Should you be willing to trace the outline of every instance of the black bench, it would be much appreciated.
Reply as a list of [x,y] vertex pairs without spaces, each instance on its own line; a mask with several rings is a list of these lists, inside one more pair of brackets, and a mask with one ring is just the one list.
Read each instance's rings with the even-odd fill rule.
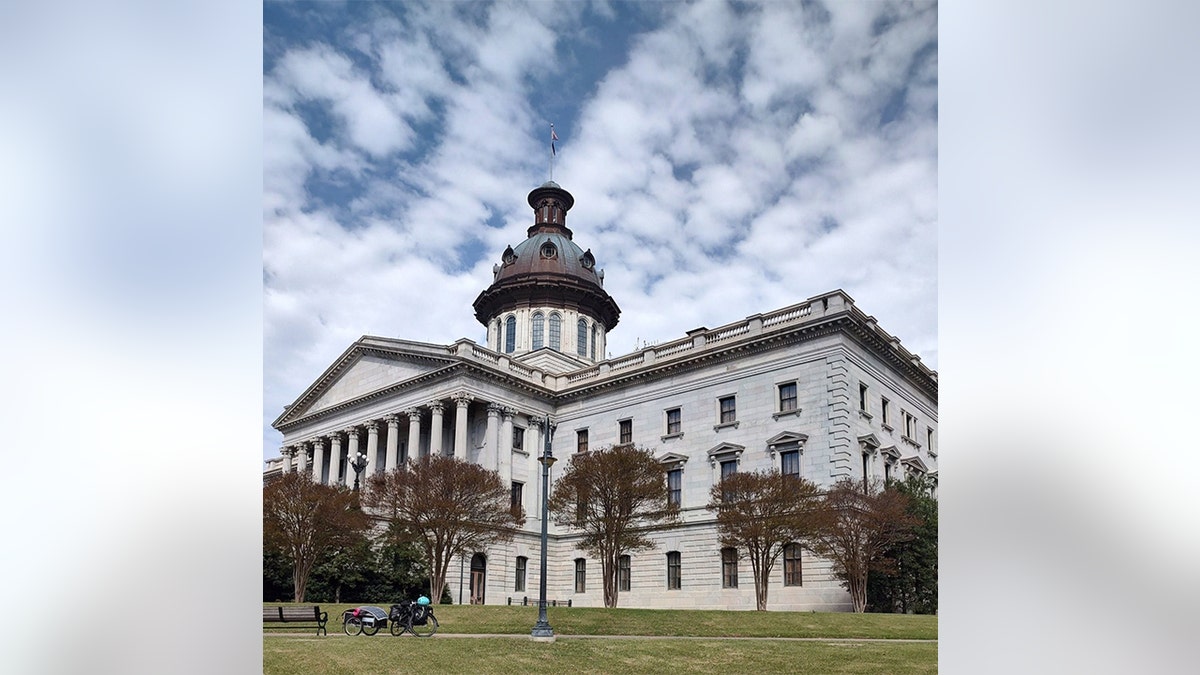
[[[547,599],[547,607],[554,607],[563,606],[572,607],[572,600],[570,599],[565,600],[551,599]],[[532,599],[526,596],[521,599],[521,606],[527,606],[532,605],[536,606],[538,603],[538,599]],[[509,606],[513,604],[513,598],[509,596],[508,601]]]
[[321,612],[319,606],[275,606],[271,607],[263,606],[263,618],[264,628],[268,628],[265,624],[275,623],[290,624],[315,623],[317,628],[317,635],[326,634],[327,612]]

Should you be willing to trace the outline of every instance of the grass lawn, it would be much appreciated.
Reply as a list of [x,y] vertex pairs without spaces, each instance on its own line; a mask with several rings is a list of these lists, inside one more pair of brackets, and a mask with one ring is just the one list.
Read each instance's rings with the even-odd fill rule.
[[[485,637],[453,639],[394,638],[385,630],[372,637],[348,637],[341,633],[340,611],[357,605],[321,605],[330,616],[328,637],[312,637],[312,629],[270,630],[263,644],[264,674],[313,673],[381,673],[422,671],[433,673],[650,673],[811,672],[834,673],[934,673],[937,669],[937,643],[838,643],[843,638],[937,639],[937,617],[872,614],[615,609],[593,608],[548,608],[548,619],[559,639],[553,644],[534,643],[526,639]],[[538,615],[536,607],[440,605],[434,609],[440,623],[439,635],[504,634],[527,636]],[[686,640],[605,639],[571,638],[590,635],[683,636]],[[829,639],[815,642],[756,640],[706,640],[715,637],[796,637]]]

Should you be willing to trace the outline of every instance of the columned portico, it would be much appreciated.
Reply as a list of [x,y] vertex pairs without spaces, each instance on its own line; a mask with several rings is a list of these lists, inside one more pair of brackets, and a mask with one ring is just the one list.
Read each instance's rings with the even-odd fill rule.
[[331,442],[330,467],[330,473],[329,484],[336,486],[344,483],[342,472],[342,451],[341,438],[340,434],[336,433],[330,436]]
[[502,419],[498,448],[499,452],[498,470],[502,481],[506,483],[511,483],[512,477],[513,425],[513,419],[517,412],[515,409],[506,406],[501,409]]
[[363,477],[364,481],[376,473],[378,464],[377,458],[378,454],[378,435],[379,425],[377,421],[373,420],[366,423],[368,433],[367,444],[367,463],[365,475]]
[[421,426],[420,428],[421,411],[416,407],[405,410],[405,414],[408,416],[409,424],[407,450],[408,457],[404,459],[412,458],[419,448]]
[[456,404],[455,434],[454,441],[453,455],[461,459],[467,459],[467,433],[468,407],[473,398],[465,393],[461,393],[454,396],[454,400]]
[[354,471],[350,466],[350,462],[355,458],[359,451],[359,432],[357,427],[351,427],[344,430],[348,438],[347,461],[346,474],[344,477],[344,483],[350,486],[353,482],[353,478],[350,474]]
[[398,464],[399,434],[399,429],[400,421],[398,415],[393,414],[387,416],[386,420],[388,427],[387,433],[386,454],[384,468],[385,472],[389,472],[395,469]]
[[[443,424],[444,404],[440,401],[433,401],[428,404],[431,411],[431,421],[430,444],[429,454],[434,455],[439,455],[443,454]],[[414,451],[411,448],[416,446],[410,446],[410,453]]]
[[312,477],[314,482],[320,484],[324,482],[325,445],[324,438],[319,437],[313,440],[313,464]]
[[488,403],[487,408],[487,422],[485,447],[479,462],[484,468],[494,471],[498,469],[497,464],[500,456],[498,439],[499,427],[499,418],[502,407],[495,403]]

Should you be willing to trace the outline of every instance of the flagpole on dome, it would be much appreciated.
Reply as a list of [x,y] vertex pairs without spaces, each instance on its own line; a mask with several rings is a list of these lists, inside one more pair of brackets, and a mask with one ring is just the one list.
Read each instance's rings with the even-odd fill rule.
[[554,160],[556,155],[556,149],[555,142],[559,140],[555,132],[553,122],[550,125],[550,143],[551,147],[550,170],[550,180],[553,181]]

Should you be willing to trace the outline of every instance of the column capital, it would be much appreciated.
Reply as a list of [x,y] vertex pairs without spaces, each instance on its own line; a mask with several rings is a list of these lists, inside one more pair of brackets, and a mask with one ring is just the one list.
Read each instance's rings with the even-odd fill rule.
[[370,420],[364,424],[370,434],[377,434],[379,429],[379,420]]
[[510,419],[516,416],[519,412],[518,410],[512,407],[508,406],[502,406],[502,415],[506,418]]
[[357,439],[359,435],[359,429],[356,427],[348,427],[342,430],[342,432],[352,439]]
[[280,447],[280,452],[281,456],[294,457],[295,453],[295,447],[290,445]]
[[400,420],[399,414],[390,414],[385,417],[386,424],[388,424],[389,428],[398,427]]
[[458,392],[452,397],[456,404],[460,408],[464,408],[473,401],[473,397],[465,392]]
[[421,410],[417,407],[412,407],[403,411],[404,414],[407,415],[410,420],[419,420],[422,414]]
[[315,448],[324,448],[325,444],[325,437],[319,436],[314,438],[309,441],[313,446]]
[[492,402],[487,404],[487,413],[489,417],[497,417],[501,414],[502,410],[502,406],[496,403]]
[[434,414],[442,414],[445,409],[445,405],[441,400],[430,401],[430,402],[426,404]]

